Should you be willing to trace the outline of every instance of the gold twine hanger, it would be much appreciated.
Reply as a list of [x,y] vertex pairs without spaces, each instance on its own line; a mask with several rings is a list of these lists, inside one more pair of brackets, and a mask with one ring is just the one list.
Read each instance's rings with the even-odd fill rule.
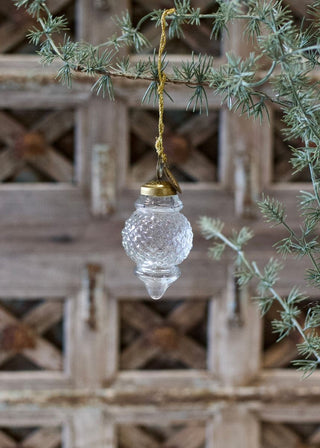
[[158,55],[158,74],[159,82],[157,92],[158,92],[159,114],[158,132],[159,134],[156,140],[155,147],[158,156],[157,171],[157,176],[159,181],[164,175],[175,190],[181,193],[181,189],[178,183],[169,169],[167,162],[167,157],[165,153],[163,143],[164,123],[163,119],[164,113],[164,91],[166,79],[166,75],[162,69],[162,56],[165,49],[166,43],[166,18],[167,16],[175,13],[175,9],[171,8],[163,11],[161,18],[161,36]]

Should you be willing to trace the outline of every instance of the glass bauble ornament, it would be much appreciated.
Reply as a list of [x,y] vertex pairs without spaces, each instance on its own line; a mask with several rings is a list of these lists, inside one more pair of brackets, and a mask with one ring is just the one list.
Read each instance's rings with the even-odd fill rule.
[[180,270],[178,266],[188,255],[192,247],[193,234],[191,226],[187,218],[179,212],[183,206],[181,201],[169,182],[156,181],[145,184],[141,188],[141,195],[135,204],[136,210],[126,222],[122,234],[124,248],[127,254],[136,264],[135,274],[144,282],[150,296],[154,299],[160,299],[171,284],[180,277]]

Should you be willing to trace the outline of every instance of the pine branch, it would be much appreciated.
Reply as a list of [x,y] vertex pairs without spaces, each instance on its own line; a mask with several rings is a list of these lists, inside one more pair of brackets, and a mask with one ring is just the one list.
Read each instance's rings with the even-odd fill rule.
[[[36,17],[41,29],[33,28],[28,35],[31,42],[37,44],[45,37],[45,41],[41,45],[40,54],[44,63],[50,64],[57,58],[64,62],[59,77],[61,81],[71,86],[73,73],[85,73],[95,78],[94,89],[103,94],[107,91],[96,87],[105,84],[106,79],[121,78],[132,80],[139,79],[150,81],[154,86],[157,80],[150,66],[142,71],[137,70],[133,73],[129,70],[119,70],[117,54],[123,46],[133,46],[138,52],[149,43],[141,33],[141,27],[146,20],[154,20],[158,26],[162,10],[153,11],[141,19],[135,28],[132,23],[128,12],[115,19],[122,34],[115,35],[105,42],[95,46],[89,44],[73,42],[65,38],[66,43],[62,46],[55,43],[52,35],[57,32],[61,33],[67,27],[66,18],[62,16],[54,18],[46,5],[46,0],[13,0],[18,7],[25,7],[29,13]],[[206,14],[201,14],[199,9],[191,8],[189,0],[175,0],[176,13],[168,17],[169,27],[169,37],[183,37],[182,25],[200,25],[202,19],[214,19],[213,26],[213,34],[220,33],[231,19],[248,19],[258,21],[254,10],[252,14],[244,14],[241,10],[238,0],[231,0],[227,6],[223,0],[218,2],[220,6],[217,12]],[[212,58],[205,55],[196,56],[192,55],[192,62],[190,66],[192,74],[186,77],[186,67],[173,67],[174,77],[167,76],[167,84],[185,84],[194,91],[187,103],[187,108],[192,107],[193,111],[204,109],[208,113],[208,105],[206,88],[214,88],[217,92],[225,87],[220,83],[219,74],[212,67]],[[260,118],[267,112],[265,104],[267,100],[277,102],[275,98],[254,89],[265,84],[273,73],[276,64],[272,63],[269,71],[262,79],[244,78],[240,90],[245,97],[235,103],[236,108],[241,106],[241,111]],[[92,58],[92,54],[98,55],[103,47],[113,47],[112,57],[103,64],[96,58]],[[148,90],[143,98],[153,98]],[[113,88],[109,88],[109,96],[114,97]],[[231,55],[229,63],[233,65]]]
[[[167,17],[169,38],[183,38],[183,27],[190,25],[199,26],[204,18],[212,21],[212,37],[227,31],[230,21],[240,20],[246,23],[245,35],[256,40],[257,49],[245,59],[228,53],[227,63],[217,68],[213,68],[213,59],[209,56],[192,54],[189,61],[172,67],[172,74],[167,77],[167,84],[181,84],[190,87],[190,95],[185,105],[193,110],[208,110],[207,91],[211,90],[220,95],[229,108],[261,120],[268,115],[267,101],[279,105],[284,114],[285,134],[286,139],[297,138],[302,141],[299,148],[292,148],[291,164],[295,173],[308,167],[313,188],[313,193],[302,192],[300,199],[300,212],[303,222],[299,234],[288,225],[284,208],[277,200],[266,197],[260,201],[259,206],[266,219],[274,225],[283,225],[289,234],[275,245],[281,255],[309,256],[313,267],[307,270],[307,281],[320,288],[320,265],[318,256],[320,246],[315,235],[320,219],[320,125],[319,83],[310,81],[310,72],[320,65],[320,1],[315,1],[310,9],[316,20],[307,27],[297,26],[289,9],[283,6],[281,1],[247,0],[217,0],[218,8],[215,12],[202,14],[199,8],[193,8],[189,0],[174,0],[176,13]],[[55,33],[64,34],[68,26],[64,16],[53,17],[46,4],[46,0],[13,0],[18,8],[24,7],[30,15],[37,20],[39,27],[32,29],[27,37],[35,45],[40,45],[40,53],[43,63],[49,64],[58,59],[63,63],[57,75],[60,80],[70,86],[75,72],[92,77],[93,89],[99,94],[114,99],[113,80],[117,78],[132,80],[140,79],[150,82],[142,100],[151,102],[157,100],[158,75],[156,55],[146,61],[140,61],[133,66],[128,58],[119,58],[119,50],[126,46],[139,51],[149,44],[142,32],[143,24],[149,20],[159,27],[162,10],[151,11],[134,26],[128,12],[116,19],[120,31],[96,47],[88,43],[73,42],[65,36],[62,44],[55,42]],[[286,300],[274,290],[281,265],[271,259],[261,271],[255,262],[248,261],[242,248],[252,237],[250,230],[245,227],[228,238],[222,233],[223,225],[220,221],[202,218],[201,225],[205,237],[216,241],[209,254],[218,260],[229,246],[236,253],[235,262],[239,284],[244,284],[254,278],[258,281],[258,303],[263,313],[267,311],[275,300],[279,302],[283,310],[273,327],[281,339],[295,329],[300,333],[304,341],[299,347],[300,354],[308,358],[295,364],[307,373],[314,370],[319,364],[320,343],[316,334],[311,331],[320,324],[320,311],[316,308],[311,308],[307,315],[304,327],[300,325],[299,309],[296,305],[305,297],[294,287]],[[268,70],[260,77],[261,60],[268,60]],[[162,71],[168,67],[165,57],[162,62]],[[262,89],[267,84],[271,94]]]
[[[201,217],[199,223],[200,228],[205,238],[220,241],[224,249],[228,247],[236,253],[236,257],[235,261],[236,269],[235,275],[240,279],[240,284],[242,284],[245,277],[247,282],[253,279],[259,280],[257,288],[258,295],[255,299],[264,315],[269,310],[273,302],[276,301],[281,305],[280,319],[274,320],[272,324],[274,332],[278,333],[278,341],[284,338],[294,329],[299,332],[303,340],[304,351],[308,353],[308,357],[314,358],[307,363],[299,364],[300,360],[294,361],[294,364],[303,370],[305,375],[310,374],[320,363],[320,343],[316,344],[314,338],[310,337],[309,329],[319,324],[320,320],[320,306],[310,308],[303,327],[299,322],[300,311],[297,305],[301,302],[306,300],[306,296],[299,291],[298,287],[293,287],[287,298],[280,297],[275,288],[282,266],[277,260],[271,259],[261,272],[256,262],[250,262],[247,258],[243,249],[243,245],[252,237],[252,233],[248,234],[246,229],[242,229],[238,234],[242,232],[247,235],[242,244],[242,240],[238,238],[236,243],[234,237],[231,239],[227,237],[222,233],[223,225],[221,221],[205,217]],[[209,255],[215,258],[216,254],[216,250],[210,250]],[[222,249],[218,253],[219,259],[222,254]],[[235,236],[238,233],[232,232]],[[215,247],[219,243],[215,243]]]

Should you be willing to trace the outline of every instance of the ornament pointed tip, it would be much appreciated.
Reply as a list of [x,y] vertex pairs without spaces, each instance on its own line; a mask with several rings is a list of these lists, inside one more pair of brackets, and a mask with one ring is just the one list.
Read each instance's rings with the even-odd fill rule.
[[163,282],[162,279],[158,279],[154,278],[156,279],[150,279],[147,284],[145,281],[145,284],[147,291],[149,295],[152,299],[157,300],[163,297],[163,296],[170,284],[167,281]]
[[175,266],[170,274],[167,272],[167,275],[159,275],[159,273],[153,273],[155,274],[148,273],[146,276],[146,273],[141,271],[136,271],[137,276],[142,280],[145,286],[150,297],[155,300],[162,298],[168,288],[180,275],[180,270]]

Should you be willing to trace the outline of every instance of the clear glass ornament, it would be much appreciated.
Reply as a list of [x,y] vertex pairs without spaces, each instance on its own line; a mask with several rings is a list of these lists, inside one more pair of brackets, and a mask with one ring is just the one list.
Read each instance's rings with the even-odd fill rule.
[[180,275],[180,270],[178,266],[188,255],[192,247],[193,234],[191,226],[187,218],[179,212],[183,207],[182,203],[177,194],[159,196],[142,194],[135,204],[136,210],[126,222],[122,232],[123,246],[127,254],[136,264],[135,274],[143,281],[150,296],[154,299],[160,299],[172,282],[178,279]]

